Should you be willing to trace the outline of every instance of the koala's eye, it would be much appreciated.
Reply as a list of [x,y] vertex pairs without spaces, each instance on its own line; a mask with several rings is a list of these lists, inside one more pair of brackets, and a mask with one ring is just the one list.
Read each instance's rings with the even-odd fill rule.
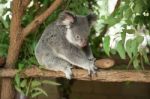
[[76,38],[79,39],[81,37],[78,35],[76,35]]

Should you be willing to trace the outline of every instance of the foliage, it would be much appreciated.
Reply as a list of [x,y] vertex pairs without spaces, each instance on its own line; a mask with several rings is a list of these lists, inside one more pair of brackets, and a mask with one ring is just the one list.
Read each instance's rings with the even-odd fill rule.
[[21,79],[19,73],[17,73],[15,77],[15,89],[19,92],[25,96],[29,96],[33,98],[41,94],[45,94],[43,95],[48,96],[46,92],[41,88],[42,84],[57,85],[57,86],[60,85],[60,84],[53,81],[47,80],[38,80],[30,78],[25,79]]
[[[6,58],[7,54],[8,44],[9,38],[8,37],[9,33],[8,29],[9,30],[10,19],[8,15],[4,17],[7,19],[3,19],[1,15],[0,18],[0,34],[1,32],[0,36],[1,34],[0,39],[0,56],[5,56]],[[2,9],[4,10],[0,11],[0,15],[9,11],[11,9]]]
[[[135,69],[137,69],[143,68],[144,63],[150,64],[149,63],[148,57],[147,55],[148,43],[150,38],[149,34],[150,28],[149,29],[150,20],[149,13],[150,5],[149,7],[150,1],[148,0],[143,0],[145,1],[137,0],[122,0],[124,1],[120,1],[120,5],[114,11],[114,12],[108,14],[108,10],[106,10],[106,13],[100,16],[100,23],[107,24],[108,28],[107,34],[106,35],[103,40],[103,46],[104,50],[109,57],[111,52],[111,54],[116,54],[118,53],[121,58],[124,59],[128,58],[129,56],[130,60],[129,64],[130,66],[132,62]],[[110,0],[106,0],[108,1]]]

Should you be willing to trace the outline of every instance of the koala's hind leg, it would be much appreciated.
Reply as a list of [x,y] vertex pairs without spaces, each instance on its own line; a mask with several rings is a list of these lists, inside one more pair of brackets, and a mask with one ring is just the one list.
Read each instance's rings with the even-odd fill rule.
[[57,71],[61,71],[65,73],[67,79],[71,79],[72,74],[71,67],[72,69],[72,65],[68,62],[62,59],[57,57],[52,54],[47,54],[43,60],[44,66],[45,64],[46,69],[51,70]]

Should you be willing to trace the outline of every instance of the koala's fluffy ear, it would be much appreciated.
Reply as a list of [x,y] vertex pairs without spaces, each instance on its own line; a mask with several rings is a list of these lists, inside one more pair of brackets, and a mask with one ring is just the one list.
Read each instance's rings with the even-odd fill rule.
[[73,24],[75,20],[75,16],[72,12],[68,11],[63,11],[65,12],[60,13],[57,23],[57,25],[64,25],[68,26],[72,24],[72,22]]
[[87,15],[87,18],[90,26],[94,24],[95,23],[97,19],[97,15],[93,13],[89,13],[91,14]]

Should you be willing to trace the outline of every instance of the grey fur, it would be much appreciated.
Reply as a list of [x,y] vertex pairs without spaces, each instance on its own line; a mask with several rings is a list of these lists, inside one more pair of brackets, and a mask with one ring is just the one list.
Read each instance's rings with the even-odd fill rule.
[[[84,69],[88,70],[89,73],[95,73],[94,58],[92,54],[91,50],[88,44],[87,45],[88,36],[90,31],[91,23],[93,21],[95,21],[95,19],[92,20],[92,18],[90,20],[88,16],[81,16],[75,15],[69,12],[62,12],[57,20],[48,26],[44,31],[35,49],[35,55],[40,65],[46,66],[44,67],[47,69],[57,71],[61,71],[65,73],[66,77],[66,78],[71,79],[72,73],[71,71],[72,65],[75,65]],[[68,34],[66,33],[70,33],[68,37],[71,40],[68,40],[66,36]],[[68,21],[63,21],[66,20]]]

